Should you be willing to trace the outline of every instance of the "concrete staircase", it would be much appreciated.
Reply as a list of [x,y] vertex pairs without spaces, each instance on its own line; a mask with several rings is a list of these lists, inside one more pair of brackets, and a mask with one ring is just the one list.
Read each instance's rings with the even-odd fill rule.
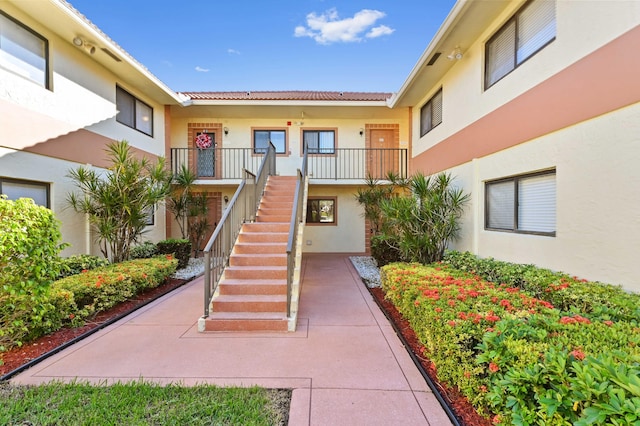
[[247,223],[243,225],[240,233],[213,299],[211,313],[205,320],[204,331],[288,331],[287,304],[287,256],[286,251],[296,184],[296,176],[269,176],[254,223]]

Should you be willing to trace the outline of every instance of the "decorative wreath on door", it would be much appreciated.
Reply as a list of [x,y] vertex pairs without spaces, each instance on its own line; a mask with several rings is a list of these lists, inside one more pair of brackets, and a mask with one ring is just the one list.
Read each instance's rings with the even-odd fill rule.
[[206,133],[202,133],[195,138],[195,142],[196,146],[200,149],[206,149],[211,147],[212,145],[212,138]]

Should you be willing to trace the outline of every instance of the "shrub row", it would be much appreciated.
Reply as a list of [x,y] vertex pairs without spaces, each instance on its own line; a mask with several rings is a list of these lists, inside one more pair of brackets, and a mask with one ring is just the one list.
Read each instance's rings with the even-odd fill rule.
[[[467,271],[454,269],[446,263],[427,267],[416,264],[391,264],[381,269],[382,284],[387,296],[410,323],[424,347],[425,355],[435,363],[439,379],[459,389],[483,415],[494,414],[493,423],[526,425],[533,424],[634,424],[640,411],[640,330],[630,307],[637,297],[612,286],[583,282],[565,275],[545,284],[550,271],[543,270],[537,275],[534,267],[518,265],[526,270],[527,284],[495,283],[483,278],[467,263]],[[589,297],[588,289],[593,286],[595,297],[585,304],[574,303],[566,310],[556,308],[549,300],[567,301],[574,283],[582,295]],[[606,312],[600,311],[594,302],[604,292],[614,295],[615,303],[608,305]],[[546,296],[546,300],[528,292],[533,282],[542,287],[534,293]],[[483,274],[498,274],[483,263]],[[513,271],[500,262],[498,268]],[[556,292],[566,292],[562,297],[554,298]],[[581,306],[586,306],[588,311],[580,311]]]
[[54,331],[65,326],[79,326],[87,319],[100,312],[128,299],[146,289],[158,286],[175,271],[178,262],[170,255],[146,259],[133,260],[105,266],[90,270],[82,270],[80,274],[68,276],[56,281],[41,295],[0,293],[0,351],[5,350]]
[[443,263],[457,269],[475,274],[488,281],[507,284],[521,289],[536,297],[549,302],[562,311],[575,311],[589,314],[593,317],[603,320],[620,320],[640,322],[640,294],[624,292],[621,287],[608,284],[591,282],[560,272],[556,272],[531,265],[516,264],[497,260],[490,258],[480,258],[468,252],[449,251],[444,256]]
[[178,261],[177,269],[185,268],[188,264],[190,258],[192,246],[190,241],[186,239],[166,239],[155,244],[151,242],[145,242],[137,246],[132,247],[130,254],[131,259],[148,258],[158,255],[163,255],[172,254]]

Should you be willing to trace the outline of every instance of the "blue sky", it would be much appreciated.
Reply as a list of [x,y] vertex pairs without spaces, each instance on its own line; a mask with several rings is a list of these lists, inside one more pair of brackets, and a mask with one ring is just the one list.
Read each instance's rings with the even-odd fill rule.
[[192,0],[173,1],[159,0],[69,0],[72,5],[172,89],[176,91],[297,90],[370,91],[394,92],[398,90],[453,6],[456,0],[348,0]]

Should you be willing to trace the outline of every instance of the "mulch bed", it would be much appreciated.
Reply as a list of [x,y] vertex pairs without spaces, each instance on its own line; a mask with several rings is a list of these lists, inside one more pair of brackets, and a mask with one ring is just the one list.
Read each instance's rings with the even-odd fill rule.
[[432,362],[422,355],[423,346],[420,342],[406,319],[402,316],[391,302],[385,299],[383,290],[378,287],[368,289],[380,306],[395,325],[406,341],[410,349],[414,354],[435,385],[439,390],[443,398],[452,410],[458,419],[459,423],[465,426],[492,426],[492,421],[479,415],[469,401],[455,389],[447,386],[438,381],[436,369]]
[[0,354],[3,363],[0,367],[0,377],[17,369],[35,359],[92,330],[98,328],[109,321],[122,315],[131,312],[149,302],[185,284],[187,280],[169,278],[158,287],[144,291],[131,300],[122,303],[106,311],[101,312],[83,326],[75,328],[64,328],[50,334],[41,337],[33,341]]

